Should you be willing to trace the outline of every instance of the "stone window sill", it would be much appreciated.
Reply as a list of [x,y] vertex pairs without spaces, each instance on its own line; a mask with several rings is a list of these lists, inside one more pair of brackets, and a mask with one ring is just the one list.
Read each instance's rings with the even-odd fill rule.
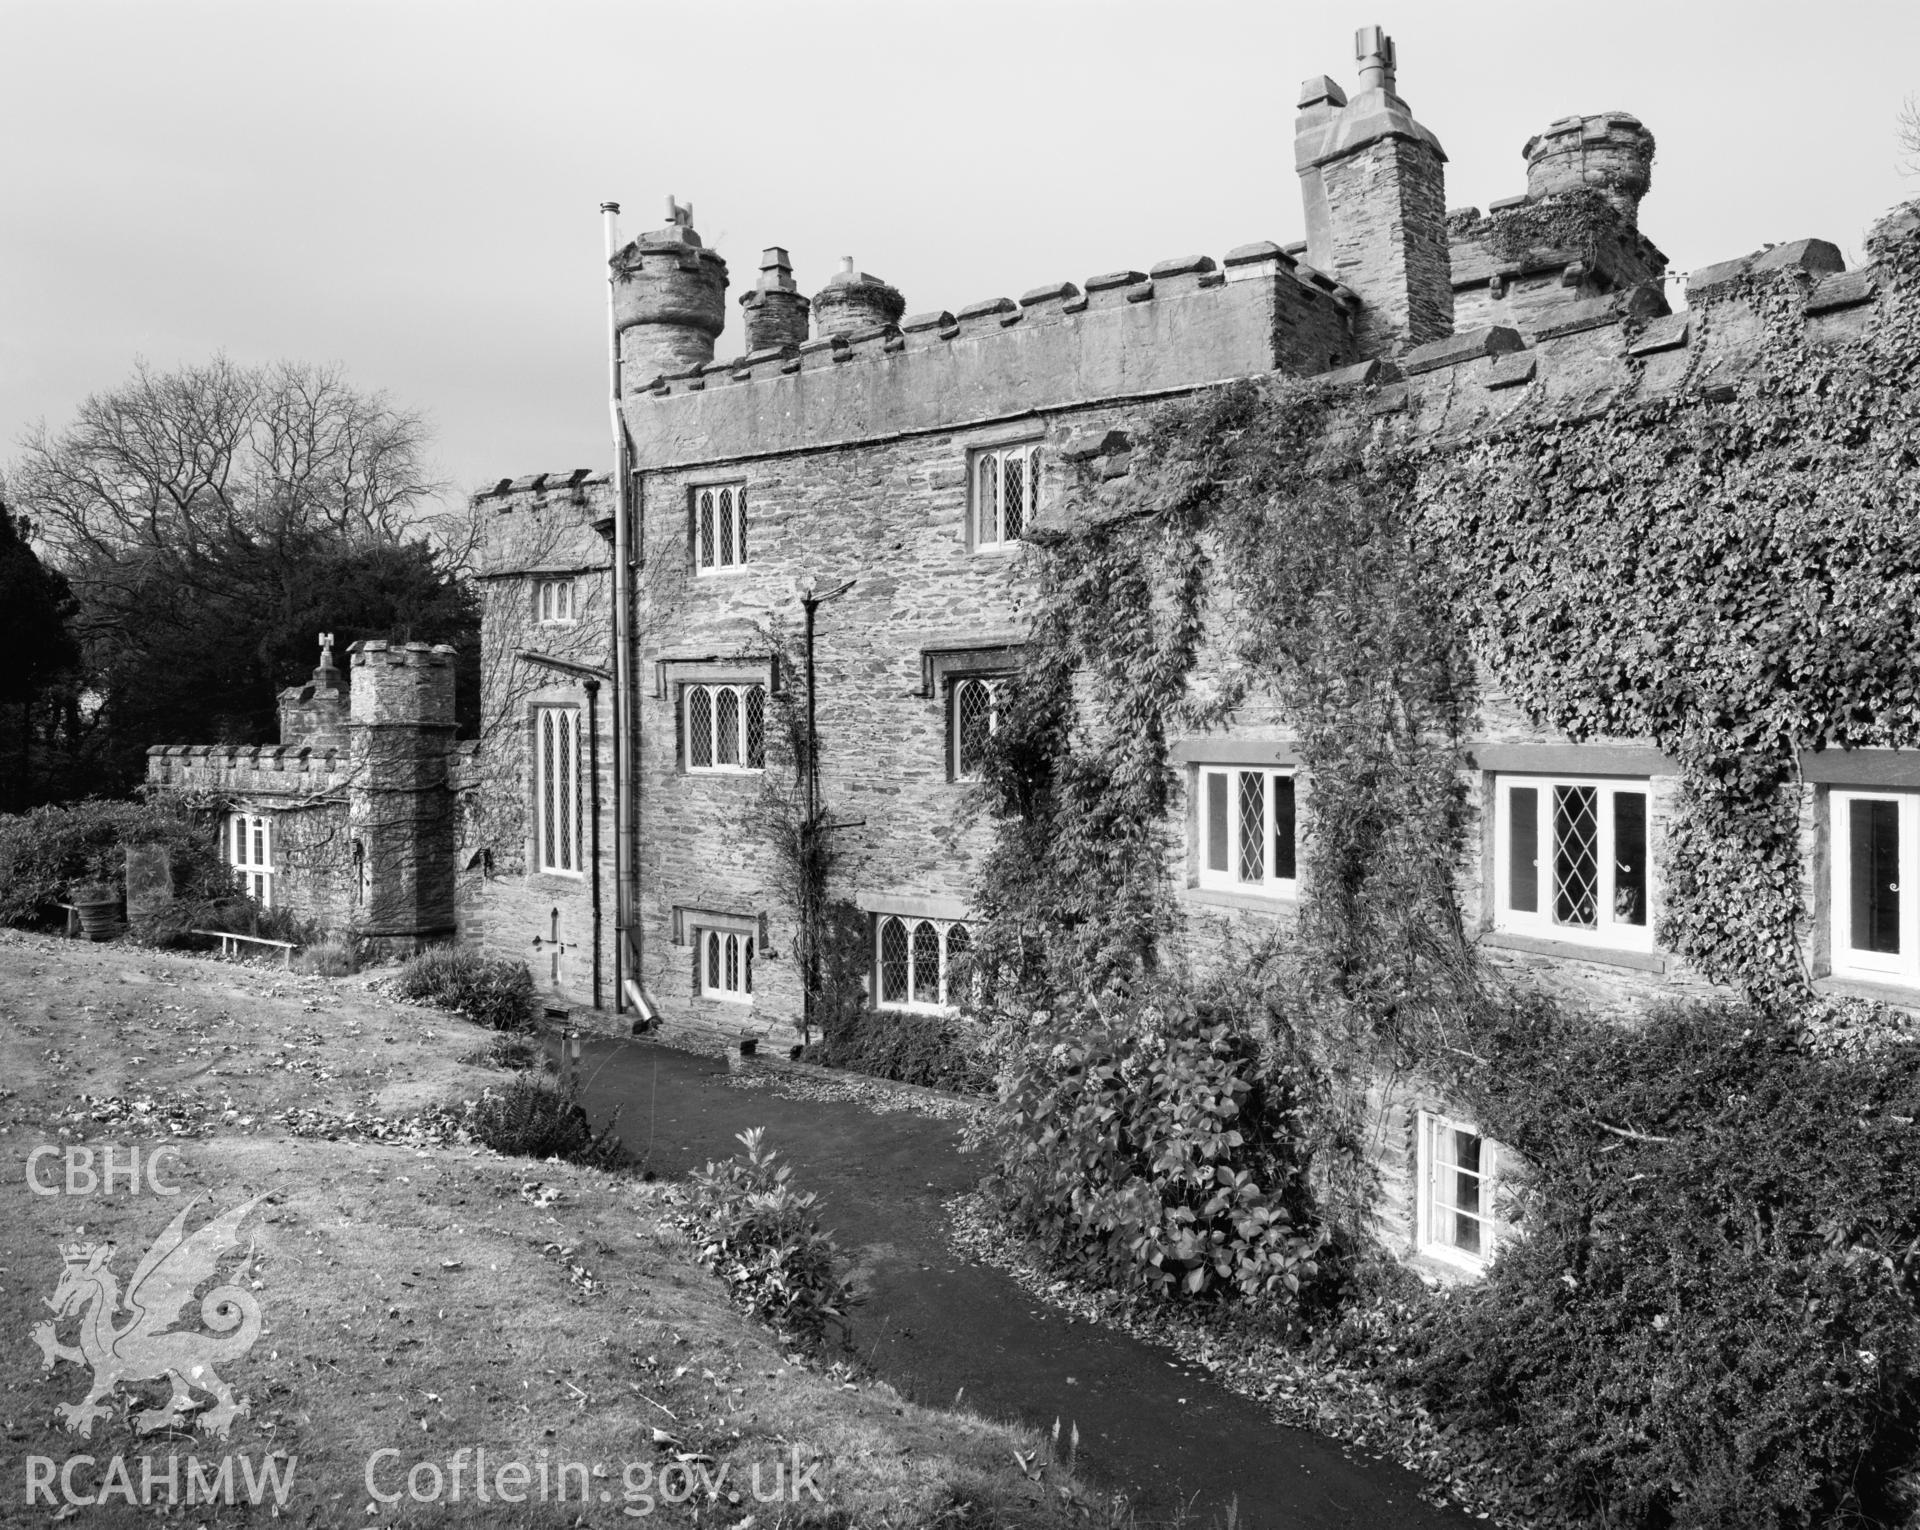
[[1642,952],[1591,946],[1580,943],[1526,935],[1508,931],[1490,930],[1480,936],[1476,944],[1492,949],[1529,953],[1598,965],[1664,974],[1669,970],[1668,956],[1659,952]]
[[1240,909],[1271,914],[1289,913],[1297,910],[1297,899],[1235,892],[1192,885],[1181,888],[1181,895],[1188,902],[1208,906]]

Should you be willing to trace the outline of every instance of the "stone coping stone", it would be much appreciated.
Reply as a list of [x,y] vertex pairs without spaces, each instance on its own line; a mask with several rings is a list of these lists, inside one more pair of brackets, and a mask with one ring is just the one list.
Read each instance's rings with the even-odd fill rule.
[[1107,273],[1088,278],[1084,284],[1086,292],[1093,293],[1131,286],[1146,282],[1148,278],[1145,273],[1132,270],[1126,270]]
[[1535,338],[1541,340],[1588,331],[1619,323],[1623,313],[1612,294],[1581,300],[1561,306],[1530,328]]
[[1319,374],[1318,380],[1335,387],[1390,383],[1401,380],[1403,373],[1394,362],[1380,358],[1373,358]]
[[1861,270],[1827,275],[1818,281],[1807,299],[1805,313],[1812,315],[1856,306],[1874,300],[1880,286],[1872,271]]
[[1527,193],[1491,200],[1488,205],[1489,213],[1498,213],[1529,205],[1532,199]]
[[989,316],[995,316],[1018,311],[1018,307],[1012,299],[1003,296],[968,304],[958,311],[957,318],[963,322],[971,319]]
[[1687,290],[1690,301],[1695,297],[1732,283],[1748,273],[1756,258],[1752,253],[1735,259],[1717,263],[1695,270],[1689,274]]
[[1845,262],[1838,248],[1829,241],[1818,239],[1802,239],[1777,245],[1755,257],[1751,269],[1756,275],[1785,270],[1796,270],[1818,275],[1830,275],[1845,272]]
[[1486,388],[1495,390],[1518,386],[1533,380],[1537,370],[1537,354],[1531,351],[1504,353],[1494,359],[1484,379]]
[[1297,265],[1297,260],[1283,247],[1272,241],[1263,240],[1241,245],[1229,251],[1223,258],[1222,264],[1227,267],[1266,261],[1276,261],[1283,265],[1290,267]]
[[1150,268],[1149,276],[1155,280],[1188,274],[1205,274],[1217,270],[1217,264],[1212,258],[1204,255],[1195,255],[1158,262]]
[[1683,312],[1654,319],[1628,346],[1628,355],[1636,357],[1655,354],[1684,347],[1688,344],[1690,331],[1690,314]]
[[1399,364],[1405,375],[1412,376],[1458,364],[1484,356],[1494,356],[1523,349],[1525,344],[1518,331],[1505,326],[1485,326],[1417,346],[1400,357]]
[[949,328],[955,323],[954,315],[945,310],[919,313],[908,317],[899,325],[902,332],[910,334]]
[[1069,301],[1080,296],[1080,289],[1069,281],[1037,287],[1023,294],[1017,301],[1022,308],[1050,301]]

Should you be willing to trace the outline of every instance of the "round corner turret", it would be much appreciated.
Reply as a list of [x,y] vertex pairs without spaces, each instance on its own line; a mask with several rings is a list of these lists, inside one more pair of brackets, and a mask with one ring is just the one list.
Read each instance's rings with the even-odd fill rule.
[[713,361],[716,342],[726,322],[727,263],[717,252],[704,247],[692,225],[692,209],[668,198],[668,224],[628,243],[612,257],[614,323],[619,335],[624,392],[641,388],[658,376],[678,374]]
[[1561,119],[1528,141],[1522,150],[1527,162],[1527,196],[1536,201],[1587,187],[1600,192],[1631,227],[1637,228],[1638,206],[1650,187],[1656,139],[1637,118],[1629,113],[1619,111]]

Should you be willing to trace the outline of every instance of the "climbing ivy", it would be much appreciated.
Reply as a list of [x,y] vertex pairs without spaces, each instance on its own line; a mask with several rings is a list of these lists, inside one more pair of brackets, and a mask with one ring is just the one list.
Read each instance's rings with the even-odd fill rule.
[[[1493,430],[1446,441],[1376,426],[1361,400],[1283,378],[1236,384],[1164,407],[1136,439],[1132,473],[1117,486],[1088,484],[1040,556],[1031,647],[985,776],[999,828],[981,890],[987,965],[1027,996],[1124,984],[1154,971],[1179,916],[1171,901],[1169,736],[1219,725],[1248,704],[1272,704],[1296,731],[1308,784],[1298,976],[1318,1013],[1344,1015],[1355,1039],[1404,1061],[1470,1004],[1474,982],[1453,890],[1472,814],[1461,792],[1459,740],[1476,703],[1475,662],[1541,724],[1575,738],[1648,739],[1677,759],[1684,779],[1666,826],[1664,941],[1711,977],[1775,1001],[1802,993],[1798,757],[1802,750],[1920,742],[1919,398],[1918,242],[1911,217],[1883,236],[1875,252],[1893,299],[1869,335],[1814,345],[1801,316],[1806,284],[1791,273],[1747,279],[1735,291],[1759,318],[1736,382],[1703,390],[1697,377],[1642,395],[1638,362],[1614,406],[1570,418],[1543,399]],[[1727,308],[1724,295],[1694,312],[1696,358]]]

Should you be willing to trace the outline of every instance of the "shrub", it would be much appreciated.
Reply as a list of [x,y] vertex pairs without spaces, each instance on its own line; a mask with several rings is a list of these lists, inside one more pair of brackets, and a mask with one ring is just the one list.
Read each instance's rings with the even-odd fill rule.
[[990,1094],[994,1086],[994,1071],[987,1051],[984,1026],[956,1016],[885,1012],[864,1008],[834,1026],[808,1059],[886,1079],[974,1095]]
[[1263,1061],[1257,1044],[1179,999],[1117,1019],[1093,1015],[1069,1023],[1041,1013],[1011,1051],[987,1132],[999,1163],[992,1184],[1010,1217],[1050,1261],[1125,1292],[1154,1299],[1257,1299],[1290,1307],[1317,1268],[1318,1235],[1307,1178],[1310,1156],[1300,1121],[1305,1081],[1293,1066]]
[[87,882],[111,884],[114,898],[120,895],[128,845],[156,842],[168,849],[177,896],[190,901],[218,896],[230,890],[233,874],[221,860],[216,829],[218,810],[215,804],[182,794],[157,794],[144,801],[89,799],[67,805],[47,805],[25,814],[0,816],[0,922],[17,925],[39,923],[55,916],[73,886]]
[[165,949],[207,950],[217,943],[199,931],[227,931],[292,942],[297,945],[311,945],[319,938],[317,923],[302,920],[287,909],[264,907],[237,886],[212,897],[178,897],[152,911],[130,926],[131,937],[139,943]]
[[626,1158],[612,1127],[596,1136],[584,1111],[572,1094],[539,1074],[522,1073],[498,1093],[490,1089],[469,1107],[467,1125],[475,1138],[498,1152],[541,1159],[553,1157],[597,1167],[614,1167]]
[[309,945],[299,953],[294,962],[294,969],[304,974],[337,977],[351,975],[359,970],[359,956],[352,940],[335,933]]
[[1731,1007],[1662,1014],[1638,1031],[1544,1019],[1480,1041],[1489,1064],[1476,1105],[1482,1126],[1532,1162],[1517,1199],[1525,1235],[1500,1255],[1483,1285],[1441,1302],[1423,1325],[1412,1374],[1434,1411],[1473,1431],[1467,1450],[1530,1488],[1538,1504],[1625,1527],[1896,1525],[1909,1510],[1898,1483],[1914,1466],[1920,1411],[1920,1047],[1891,1045],[1874,1056],[1814,1056],[1799,1022]]
[[794,1188],[789,1165],[776,1165],[777,1152],[763,1148],[763,1128],[754,1128],[737,1135],[744,1151],[723,1162],[710,1163],[690,1176],[693,1192],[685,1222],[697,1245],[700,1260],[726,1280],[736,1300],[750,1313],[804,1344],[818,1347],[831,1324],[850,1337],[847,1314],[855,1300],[850,1283],[836,1274],[836,1245],[821,1230],[814,1212],[817,1196]]
[[479,1024],[501,1031],[524,1031],[534,1028],[534,982],[526,964],[456,946],[437,946],[405,962],[394,982],[399,997],[458,1011]]

